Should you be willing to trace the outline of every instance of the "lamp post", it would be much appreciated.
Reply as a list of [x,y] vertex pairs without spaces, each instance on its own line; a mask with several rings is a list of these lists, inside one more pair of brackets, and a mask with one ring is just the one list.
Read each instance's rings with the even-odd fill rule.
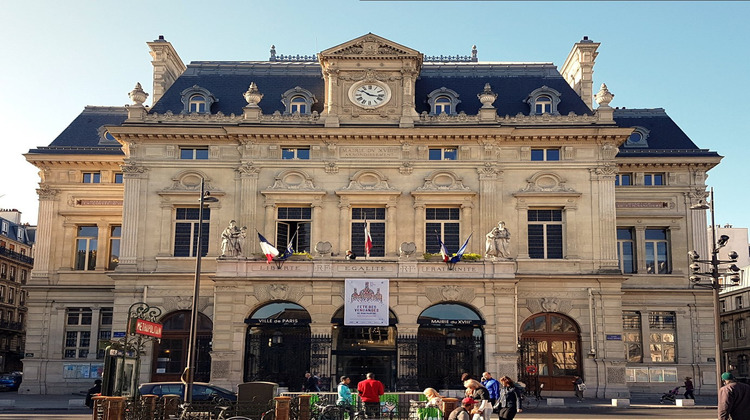
[[[734,250],[728,253],[729,260],[720,260],[718,256],[719,250],[728,244],[729,236],[721,235],[717,242],[715,228],[714,199],[713,188],[710,188],[710,200],[708,204],[703,201],[691,206],[691,210],[709,210],[711,222],[711,258],[702,260],[697,252],[693,250],[688,253],[691,260],[690,268],[692,273],[689,278],[692,283],[692,287],[704,287],[712,289],[713,295],[715,339],[715,356],[717,387],[717,394],[721,387],[722,359],[720,321],[720,311],[719,292],[723,285],[720,278],[727,276],[734,283],[739,282],[739,268],[734,264],[739,256]],[[719,274],[720,264],[733,264],[728,267],[725,275]],[[710,271],[701,272],[701,264],[710,264]],[[710,283],[701,283],[702,278],[710,278]]]
[[191,308],[191,316],[189,334],[189,340],[187,356],[187,364],[182,376],[182,379],[186,386],[185,395],[185,403],[191,403],[193,395],[193,386],[196,367],[197,353],[198,304],[200,287],[203,229],[203,212],[205,203],[212,202],[218,202],[218,199],[210,196],[210,192],[205,191],[205,179],[201,178],[200,189],[199,209],[196,254],[196,259],[193,296]]

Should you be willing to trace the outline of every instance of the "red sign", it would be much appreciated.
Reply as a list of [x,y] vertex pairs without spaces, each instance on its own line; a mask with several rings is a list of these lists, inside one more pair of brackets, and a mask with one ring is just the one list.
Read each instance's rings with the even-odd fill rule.
[[537,370],[536,366],[532,365],[528,365],[526,368],[526,372],[531,375],[536,374]]
[[136,334],[139,334],[158,338],[162,338],[162,333],[163,325],[161,324],[148,321],[141,319],[136,319],[133,332]]

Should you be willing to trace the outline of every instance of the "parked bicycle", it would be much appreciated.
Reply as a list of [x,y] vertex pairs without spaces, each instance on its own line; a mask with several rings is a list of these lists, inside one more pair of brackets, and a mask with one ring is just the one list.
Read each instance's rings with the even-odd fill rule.
[[522,396],[522,406],[524,410],[537,408],[544,399],[541,395],[544,385],[544,383],[539,383],[538,387],[536,387],[533,390],[528,387],[523,390],[525,391],[521,394]]
[[367,417],[364,410],[356,410],[356,406],[342,406],[334,404],[330,404],[323,401],[318,401],[313,403],[311,417],[316,420],[344,420],[348,417],[349,420],[365,420]]

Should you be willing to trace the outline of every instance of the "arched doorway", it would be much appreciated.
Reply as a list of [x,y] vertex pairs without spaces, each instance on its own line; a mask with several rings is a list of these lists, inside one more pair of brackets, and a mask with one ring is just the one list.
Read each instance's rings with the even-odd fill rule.
[[295,303],[279,301],[266,304],[253,312],[245,321],[248,325],[246,337],[243,378],[245,382],[256,381],[266,381],[275,382],[284,387],[288,387],[290,391],[301,391],[305,373],[310,368],[310,326],[311,318],[307,310]]
[[485,322],[475,310],[459,303],[440,303],[424,310],[418,318],[419,328],[417,342],[418,352],[417,356],[419,384],[420,390],[429,387],[440,389],[463,389],[463,385],[460,380],[461,374],[467,372],[478,376],[485,370],[484,357],[484,343],[483,326]]
[[543,389],[551,391],[573,391],[573,382],[575,376],[582,376],[582,372],[580,348],[580,331],[576,323],[567,316],[556,313],[542,313],[533,316],[524,321],[521,328],[521,366],[522,378],[532,383],[537,381],[545,384]]
[[335,357],[336,373],[334,377],[345,375],[351,378],[352,386],[365,379],[365,375],[369,372],[375,373],[375,378],[381,381],[389,391],[395,389],[397,374],[397,351],[396,342],[398,321],[394,312],[389,309],[389,326],[344,326],[344,307],[340,307],[334,314],[331,320],[333,327],[332,339],[334,346],[331,355]]
[[[155,382],[166,381],[178,381],[187,364],[187,355],[189,343],[191,312],[186,310],[169,313],[162,320],[163,327],[161,341],[154,344],[154,356],[151,380]],[[212,337],[212,322],[205,314],[198,313],[197,344],[195,381],[204,382],[210,382],[211,362],[210,356]]]

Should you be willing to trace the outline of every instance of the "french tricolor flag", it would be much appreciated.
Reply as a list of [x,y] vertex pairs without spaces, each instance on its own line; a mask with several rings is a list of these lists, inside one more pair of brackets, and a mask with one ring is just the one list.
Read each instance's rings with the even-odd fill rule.
[[365,252],[367,257],[369,257],[373,245],[371,235],[370,233],[368,223],[366,218],[365,220],[365,226],[364,230],[365,238]]
[[270,264],[274,257],[278,256],[279,254],[278,250],[272,245],[258,232],[258,235],[262,252],[264,253],[267,259],[267,263]]
[[438,240],[440,245],[440,252],[443,258],[443,262],[448,262],[450,259],[450,255],[447,250],[444,244],[438,235],[436,234]]

